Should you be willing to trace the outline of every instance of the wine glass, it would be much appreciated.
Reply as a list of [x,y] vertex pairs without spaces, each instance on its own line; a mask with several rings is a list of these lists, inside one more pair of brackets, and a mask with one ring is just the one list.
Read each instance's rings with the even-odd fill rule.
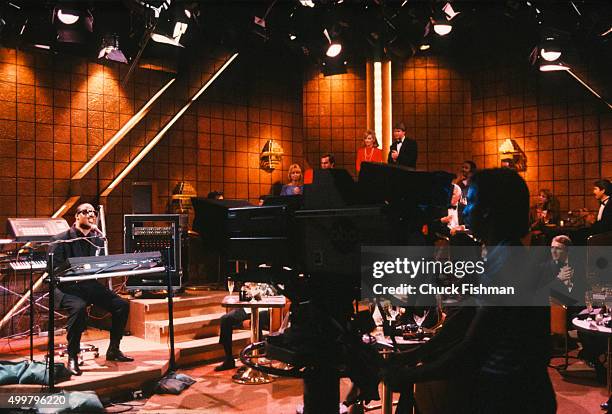
[[422,316],[418,315],[416,309],[415,309],[413,313],[413,318],[418,328],[417,329],[417,334],[422,336],[423,332],[422,325],[427,317],[430,311],[429,309],[424,310]]
[[234,280],[230,277],[228,277],[227,280],[227,285],[230,295],[231,297],[235,286],[235,284]]

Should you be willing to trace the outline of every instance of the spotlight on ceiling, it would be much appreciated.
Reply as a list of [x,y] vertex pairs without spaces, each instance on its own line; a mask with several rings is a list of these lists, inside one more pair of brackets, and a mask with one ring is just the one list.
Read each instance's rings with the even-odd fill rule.
[[299,0],[300,4],[305,7],[311,7],[311,8],[315,7],[313,0]]
[[127,64],[128,62],[126,57],[119,47],[119,36],[116,34],[108,34],[103,37],[101,46],[100,50],[98,54],[98,59],[104,59],[108,60]]
[[57,19],[64,24],[69,25],[75,24],[80,18],[80,14],[78,10],[60,8],[56,8],[56,13]]
[[53,11],[52,22],[57,31],[57,41],[61,43],[69,43],[78,44],[87,43],[93,30],[93,17],[91,13],[88,9],[70,8],[62,8],[56,7]]
[[178,7],[174,7],[162,14],[159,19],[156,27],[150,38],[155,42],[167,44],[179,47],[184,47],[180,42],[181,38],[187,31],[192,13],[191,11]]
[[444,19],[445,20],[435,19],[437,20],[432,20],[433,28],[436,33],[441,36],[445,36],[451,32],[453,27],[452,26],[451,22]]
[[332,30],[331,33],[326,29],[324,29],[323,33],[327,40],[328,44],[326,52],[326,57],[334,58],[338,56],[342,51],[342,45],[337,38],[337,34]]
[[331,43],[328,48],[326,52],[326,56],[333,58],[338,56],[341,53],[342,49],[342,45],[339,43]]
[[558,60],[561,56],[562,52],[559,44],[554,37],[548,37],[540,44],[540,55],[545,61],[552,62]]
[[438,35],[443,36],[447,35],[452,31],[453,27],[451,20],[461,13],[455,11],[450,3],[446,3],[440,10],[435,10],[431,18],[431,22],[434,30]]
[[543,72],[564,71],[566,71],[570,69],[567,65],[560,61],[553,62],[541,61],[540,63],[539,70]]

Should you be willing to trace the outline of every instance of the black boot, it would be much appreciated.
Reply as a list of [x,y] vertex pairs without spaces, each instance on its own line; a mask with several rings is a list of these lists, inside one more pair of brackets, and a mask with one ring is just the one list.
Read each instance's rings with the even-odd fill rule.
[[83,373],[82,372],[79,367],[78,357],[75,357],[69,356],[68,361],[68,366],[67,368],[71,375],[79,376]]
[[118,345],[111,344],[108,349],[106,355],[106,361],[131,362],[135,359],[126,355],[120,350]]

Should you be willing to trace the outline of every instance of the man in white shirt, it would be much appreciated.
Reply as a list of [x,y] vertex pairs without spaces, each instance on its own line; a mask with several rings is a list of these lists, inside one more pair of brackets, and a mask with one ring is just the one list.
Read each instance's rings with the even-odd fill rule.
[[462,224],[460,224],[462,221],[459,214],[458,208],[462,193],[461,188],[457,184],[453,184],[453,192],[451,198],[450,204],[447,211],[447,216],[440,218],[441,223],[446,224],[449,234],[454,235],[458,231],[464,231],[466,227]]

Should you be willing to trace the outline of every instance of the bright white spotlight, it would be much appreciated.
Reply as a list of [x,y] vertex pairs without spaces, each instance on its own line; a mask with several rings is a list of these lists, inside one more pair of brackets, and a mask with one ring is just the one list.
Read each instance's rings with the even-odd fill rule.
[[333,57],[331,58],[338,56],[342,50],[342,45],[339,43],[331,43],[328,48],[326,54],[329,57]]
[[60,9],[57,12],[57,16],[59,20],[63,23],[67,25],[71,25],[76,23],[79,19],[79,14],[73,11]]
[[447,35],[448,34],[452,31],[452,25],[450,22],[446,22],[442,21],[443,22],[434,22],[433,26],[434,30],[438,35],[443,36]]
[[542,63],[539,68],[540,71],[545,72],[561,71],[565,71],[570,70],[568,66],[561,62],[556,62],[552,63]]
[[555,61],[560,58],[561,54],[561,51],[557,50],[546,49],[542,48],[540,51],[540,54],[543,59],[550,62]]
[[425,43],[424,43],[420,45],[419,48],[421,51],[425,51],[429,49],[430,49],[430,45]]

